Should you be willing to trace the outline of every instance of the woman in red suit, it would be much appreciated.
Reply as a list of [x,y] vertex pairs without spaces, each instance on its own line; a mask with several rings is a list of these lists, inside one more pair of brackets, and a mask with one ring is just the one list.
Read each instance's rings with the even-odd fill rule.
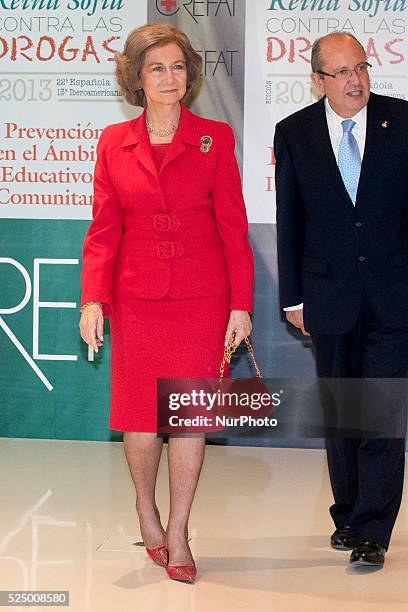
[[196,570],[187,539],[188,519],[204,456],[205,437],[170,437],[168,445],[170,508],[168,524],[164,531],[155,501],[155,485],[163,441],[157,437],[156,378],[217,378],[225,342],[235,336],[236,345],[250,333],[253,284],[253,256],[247,237],[248,229],[239,173],[234,154],[234,135],[229,125],[202,118],[191,113],[180,102],[201,72],[201,59],[184,33],[164,24],[151,24],[134,30],[128,37],[123,54],[117,54],[117,78],[127,102],[144,107],[144,113],[136,119],[105,127],[98,145],[94,181],[93,218],[84,241],[80,330],[83,338],[97,352],[103,341],[103,316],[109,316],[111,325],[111,403],[110,428],[124,432],[124,448],[137,495],[136,505],[143,539],[149,555],[167,570],[172,579],[194,582]]

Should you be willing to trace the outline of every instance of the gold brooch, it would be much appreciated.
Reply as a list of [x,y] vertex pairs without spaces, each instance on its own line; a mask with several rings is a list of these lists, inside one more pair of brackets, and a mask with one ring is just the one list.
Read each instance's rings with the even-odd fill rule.
[[204,136],[202,137],[201,138],[201,144],[200,149],[203,153],[207,153],[210,151],[212,144],[213,141],[211,137],[209,136]]
[[382,123],[382,127],[384,128],[387,128],[388,127],[388,123],[389,122],[385,121]]

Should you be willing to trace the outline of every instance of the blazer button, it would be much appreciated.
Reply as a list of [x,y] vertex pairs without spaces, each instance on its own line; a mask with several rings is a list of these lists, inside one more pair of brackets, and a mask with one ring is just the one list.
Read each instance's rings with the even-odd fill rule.
[[359,221],[358,220],[355,224],[356,227],[358,228],[362,227],[363,223]]
[[359,256],[358,259],[359,262],[363,262],[367,260],[367,257],[363,256]]

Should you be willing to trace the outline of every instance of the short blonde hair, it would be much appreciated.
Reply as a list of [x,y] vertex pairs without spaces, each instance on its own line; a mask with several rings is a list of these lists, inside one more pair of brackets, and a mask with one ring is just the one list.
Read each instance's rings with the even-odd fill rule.
[[170,25],[161,23],[151,23],[131,31],[126,40],[123,53],[116,52],[115,56],[117,81],[127,102],[132,105],[145,107],[147,103],[144,92],[140,84],[141,74],[145,61],[146,53],[154,47],[161,47],[171,43],[177,44],[183,52],[186,63],[187,73],[187,90],[199,79],[202,66],[202,58],[193,48],[189,39],[185,33]]

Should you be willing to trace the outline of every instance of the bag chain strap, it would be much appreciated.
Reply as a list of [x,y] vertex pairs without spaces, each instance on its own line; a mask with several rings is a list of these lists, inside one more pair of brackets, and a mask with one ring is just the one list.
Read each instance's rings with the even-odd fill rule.
[[[224,378],[224,371],[226,363],[230,364],[233,353],[239,348],[234,344],[232,339],[224,349],[224,353],[222,361],[220,365],[220,378]],[[245,337],[244,340],[246,345],[255,369],[257,378],[261,380],[262,376],[259,367],[255,359],[253,348],[250,341],[248,337]]]

